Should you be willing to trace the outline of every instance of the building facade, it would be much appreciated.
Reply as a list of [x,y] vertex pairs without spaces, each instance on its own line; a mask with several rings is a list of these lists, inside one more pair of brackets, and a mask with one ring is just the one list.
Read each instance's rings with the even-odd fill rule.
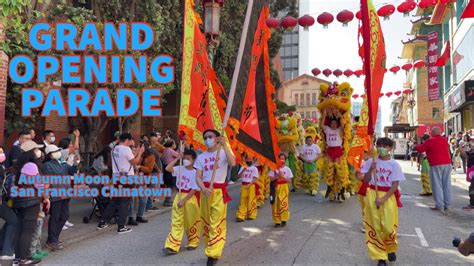
[[[380,104],[378,108],[376,127],[375,125],[375,133],[377,137],[381,137],[382,135],[382,110]],[[359,117],[362,109],[362,102],[354,102],[354,100],[351,104],[351,115],[353,118],[358,117]],[[353,121],[355,120],[354,118]]]
[[329,82],[325,80],[321,79],[305,74],[283,82],[281,87],[278,92],[278,99],[283,102],[289,105],[293,105],[296,107],[296,111],[301,114],[302,118],[307,119],[319,119],[320,117],[317,107],[320,91],[320,84],[323,83],[329,84]]

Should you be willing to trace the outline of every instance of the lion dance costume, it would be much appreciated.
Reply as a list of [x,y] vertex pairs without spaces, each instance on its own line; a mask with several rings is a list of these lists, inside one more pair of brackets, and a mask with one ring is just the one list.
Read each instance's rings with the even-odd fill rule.
[[[347,160],[347,156],[349,149],[349,143],[352,137],[352,129],[350,120],[351,98],[353,90],[349,83],[343,83],[339,85],[335,84],[331,86],[323,83],[320,86],[321,93],[320,94],[318,108],[321,112],[330,116],[337,112],[341,115],[338,118],[341,131],[341,137],[343,141],[342,148],[342,154],[338,155],[337,160],[333,160],[332,155],[328,153],[328,149],[325,136],[320,140],[320,147],[324,157],[322,172],[324,180],[331,192],[329,195],[331,199],[335,199],[335,195],[341,193],[345,189],[351,187],[351,181],[349,175],[349,170]],[[327,117],[325,117],[320,121],[322,129],[327,123]]]

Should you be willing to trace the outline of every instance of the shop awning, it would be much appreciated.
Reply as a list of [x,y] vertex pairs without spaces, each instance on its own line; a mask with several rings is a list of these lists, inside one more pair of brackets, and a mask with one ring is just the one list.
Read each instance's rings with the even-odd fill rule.
[[470,18],[474,18],[474,0],[470,0],[466,7],[461,16],[462,19]]
[[441,54],[438,58],[435,64],[435,66],[441,67],[445,65],[450,58],[450,41],[447,41],[446,45],[445,45],[443,50]]

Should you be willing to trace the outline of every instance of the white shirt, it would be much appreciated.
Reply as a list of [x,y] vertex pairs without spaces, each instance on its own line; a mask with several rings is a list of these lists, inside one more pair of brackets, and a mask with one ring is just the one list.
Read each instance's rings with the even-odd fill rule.
[[300,155],[304,159],[311,162],[315,161],[317,157],[321,154],[321,150],[320,150],[319,146],[313,143],[310,147],[306,144],[304,144]]
[[[202,170],[202,174],[203,182],[210,182],[216,159],[217,151],[212,152],[206,151],[199,155],[195,163],[194,167],[198,170]],[[218,168],[216,171],[214,182],[219,184],[221,183],[225,183],[228,167],[228,161],[224,150],[221,148],[219,157]]]
[[[391,187],[393,182],[397,181],[401,181],[405,180],[403,172],[400,166],[396,161],[392,159],[385,161],[378,158],[376,160],[376,168],[375,173],[377,177],[377,182],[378,186]],[[361,172],[364,174],[368,172],[370,168],[372,163],[372,159],[370,157],[366,162]],[[375,183],[372,176],[369,184],[375,185]]]
[[118,145],[117,145],[113,148],[111,153],[112,157],[112,169],[114,174],[122,172],[127,172],[129,176],[130,175],[134,175],[134,170],[130,162],[130,160],[134,160],[134,156],[132,151],[130,147],[120,144]]
[[327,126],[325,126],[324,129],[324,131],[326,135],[326,141],[328,146],[331,147],[338,147],[342,146],[342,139],[340,135],[341,131],[341,128],[338,128],[334,130]]
[[[190,170],[188,169],[184,166],[175,166],[174,168],[173,166],[173,171],[172,176],[177,177],[176,184],[177,188],[179,189],[190,190],[190,189],[199,191],[199,188],[196,181],[196,170],[194,169]],[[178,178],[178,172],[180,176]]]
[[258,178],[258,170],[255,166],[251,166],[249,167],[240,169],[238,174],[240,175],[243,171],[242,178],[242,182],[252,183],[254,180]]
[[280,173],[282,173],[283,177],[289,179],[293,178],[293,175],[291,169],[287,166],[285,166],[277,170],[273,171],[269,171],[269,177],[274,177],[278,175]]

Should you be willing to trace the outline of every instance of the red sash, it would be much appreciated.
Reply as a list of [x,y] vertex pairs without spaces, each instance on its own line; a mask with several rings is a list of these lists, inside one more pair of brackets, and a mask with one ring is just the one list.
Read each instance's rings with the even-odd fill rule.
[[[199,206],[200,202],[200,191],[198,191],[196,190],[194,194],[194,195],[196,198]],[[191,189],[181,189],[181,192],[188,193],[192,192],[191,191]]]
[[[367,190],[369,188],[375,190],[375,186],[371,184],[363,182],[361,187],[359,191],[358,190],[358,194],[362,196],[366,196]],[[401,207],[402,209],[403,205],[400,198],[401,198],[401,194],[398,189],[394,192],[395,199],[396,197],[397,205],[400,209]],[[378,186],[378,190],[380,191],[387,192],[389,191],[391,187],[382,186]]]
[[[231,198],[227,190],[227,183],[214,183],[213,186],[214,188],[221,189],[223,194],[223,199],[224,203],[231,201]],[[204,182],[205,187],[208,188],[210,187],[210,183],[208,182]]]
[[281,185],[286,184],[288,183],[284,180],[278,179],[276,181],[276,185]]
[[[260,195],[260,186],[259,184],[255,182],[256,183],[253,183],[255,186],[256,194],[257,196]],[[242,185],[248,185],[253,184],[250,182],[242,182]]]

